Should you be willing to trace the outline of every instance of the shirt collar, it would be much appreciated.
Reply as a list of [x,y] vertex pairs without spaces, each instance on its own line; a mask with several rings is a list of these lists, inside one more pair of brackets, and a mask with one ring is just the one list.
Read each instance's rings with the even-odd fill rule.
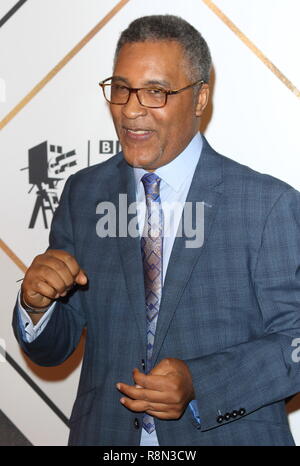
[[[199,160],[203,144],[201,135],[198,131],[197,133],[187,146],[177,157],[167,164],[159,168],[154,172],[173,189],[178,192],[181,186],[189,175],[194,172],[197,164]],[[147,171],[141,168],[134,167],[134,174],[137,188],[138,187],[142,177]]]

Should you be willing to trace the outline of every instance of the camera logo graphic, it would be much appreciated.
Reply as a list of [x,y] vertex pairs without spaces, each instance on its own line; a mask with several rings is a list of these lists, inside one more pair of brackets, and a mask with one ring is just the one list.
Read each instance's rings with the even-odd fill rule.
[[[64,180],[67,169],[77,165],[76,157],[76,151],[72,150],[68,152],[64,152],[62,146],[50,144],[46,141],[29,149],[28,154],[28,167],[21,169],[29,171],[29,183],[31,186],[29,193],[35,188],[36,199],[29,225],[29,230],[35,227],[38,217],[41,216],[45,228],[48,228],[55,210],[59,202],[57,191],[57,186],[60,181]],[[50,222],[48,217],[50,214]]]

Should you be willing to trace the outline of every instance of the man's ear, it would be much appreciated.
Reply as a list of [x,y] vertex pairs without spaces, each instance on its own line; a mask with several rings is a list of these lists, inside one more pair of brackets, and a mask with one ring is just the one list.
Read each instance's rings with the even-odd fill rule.
[[198,95],[195,109],[195,113],[197,117],[201,117],[207,105],[209,96],[209,85],[205,83],[201,86],[201,88]]

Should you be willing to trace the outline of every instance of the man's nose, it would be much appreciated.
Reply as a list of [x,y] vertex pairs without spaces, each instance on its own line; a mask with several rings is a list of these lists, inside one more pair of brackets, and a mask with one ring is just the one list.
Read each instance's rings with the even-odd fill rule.
[[137,93],[135,92],[131,92],[129,98],[128,102],[122,106],[122,111],[125,117],[126,117],[130,119],[134,119],[140,116],[145,116],[147,112],[147,108],[141,105],[138,99]]

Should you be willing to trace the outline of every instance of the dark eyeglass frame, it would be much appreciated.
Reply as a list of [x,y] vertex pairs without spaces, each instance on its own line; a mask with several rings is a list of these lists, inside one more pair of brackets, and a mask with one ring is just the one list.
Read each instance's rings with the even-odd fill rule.
[[[123,103],[114,103],[107,99],[105,92],[105,87],[112,86],[114,83],[105,83],[110,80],[113,79],[113,75],[112,77],[107,78],[99,83],[99,85],[102,89],[104,97],[106,101],[113,105],[125,105],[128,103],[132,93],[135,93],[140,105],[147,108],[163,108],[167,103],[167,99],[169,95],[173,95],[181,93],[183,91],[193,87],[200,84],[201,86],[206,82],[202,80],[195,81],[196,82],[182,88],[175,90],[167,90],[159,88],[154,87],[144,88],[132,88],[125,85],[121,85],[129,91],[127,101]],[[150,106],[142,104],[138,92],[141,90],[156,90],[161,92],[165,94],[165,101],[163,105],[155,106]]]

